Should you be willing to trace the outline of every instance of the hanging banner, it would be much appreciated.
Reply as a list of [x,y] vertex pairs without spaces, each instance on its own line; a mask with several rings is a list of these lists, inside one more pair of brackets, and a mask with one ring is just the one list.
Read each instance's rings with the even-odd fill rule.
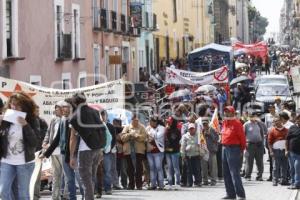
[[167,68],[166,73],[166,80],[165,80],[167,84],[179,84],[194,85],[198,85],[215,84],[228,83],[228,70],[227,65],[216,70],[208,72],[203,73],[195,72],[188,71],[175,69]]
[[39,107],[40,111],[40,117],[44,119],[49,123],[53,115],[54,107],[57,102],[71,97],[74,93],[82,92],[85,94],[88,103],[96,104],[100,104],[103,108],[107,109],[118,108],[125,108],[125,83],[123,80],[119,80],[82,88],[67,90],[63,90],[48,88],[32,85],[28,83],[23,82],[11,79],[0,77],[0,96],[5,103],[13,93],[18,91],[22,91],[32,97],[35,102]]
[[246,54],[252,55],[256,57],[259,56],[262,58],[266,58],[268,54],[268,46],[265,42],[261,42],[253,44],[244,44],[240,42],[236,42],[233,46],[234,51],[243,52]]
[[141,28],[143,24],[142,18],[143,20],[142,13],[142,3],[138,2],[133,2],[131,3],[130,4],[130,15],[132,18],[132,27],[139,28]]

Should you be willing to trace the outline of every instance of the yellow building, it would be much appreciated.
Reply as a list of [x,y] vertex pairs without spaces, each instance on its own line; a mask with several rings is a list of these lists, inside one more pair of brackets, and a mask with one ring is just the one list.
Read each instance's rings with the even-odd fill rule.
[[213,28],[209,14],[207,0],[157,0],[153,2],[153,11],[157,16],[157,26],[158,30],[154,33],[155,43],[155,57],[157,66],[160,66],[161,61],[179,58],[184,58],[186,54],[195,48],[203,46],[214,41],[214,37]]

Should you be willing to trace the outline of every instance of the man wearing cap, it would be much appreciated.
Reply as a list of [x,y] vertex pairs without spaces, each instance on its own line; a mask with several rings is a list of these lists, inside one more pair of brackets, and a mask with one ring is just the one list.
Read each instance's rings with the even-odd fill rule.
[[183,159],[187,164],[187,171],[188,187],[192,187],[193,185],[193,175],[195,182],[194,180],[195,185],[200,186],[201,186],[200,173],[200,161],[201,163],[200,154],[200,147],[198,144],[198,138],[196,132],[196,127],[194,123],[190,123],[188,126],[188,132],[184,135],[182,137],[181,150],[181,154]]
[[[51,164],[53,176],[52,191],[52,199],[54,200],[58,200],[60,199],[60,195],[61,179],[63,171],[62,166],[62,159],[60,151],[60,147],[57,147],[54,151],[51,156]],[[45,149],[48,149],[51,143],[53,143],[54,139],[56,136],[58,132],[59,126],[61,120],[62,114],[62,108],[64,101],[60,101],[56,103],[55,108],[54,114],[55,114],[54,118],[51,121],[47,132],[43,141],[43,145],[41,146]]]
[[236,195],[241,200],[245,199],[245,191],[242,182],[240,174],[241,161],[241,157],[246,147],[246,139],[242,123],[237,119],[235,117],[235,110],[233,106],[228,106],[224,108],[225,117],[223,122],[222,131],[222,142],[223,148],[222,152],[223,162],[223,169],[224,179],[226,190],[227,195],[222,199],[236,199]]
[[263,181],[262,176],[264,169],[263,161],[264,149],[264,134],[265,132],[262,126],[262,125],[259,124],[256,113],[250,112],[249,114],[250,120],[247,121],[244,125],[244,132],[245,130],[247,144],[245,156],[246,161],[245,170],[246,171],[245,178],[250,181],[253,168],[254,160],[255,159],[258,171],[257,175],[256,180],[261,181]]

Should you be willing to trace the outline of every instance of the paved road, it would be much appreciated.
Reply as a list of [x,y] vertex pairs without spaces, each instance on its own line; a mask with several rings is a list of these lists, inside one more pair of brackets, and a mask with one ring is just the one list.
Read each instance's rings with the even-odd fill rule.
[[[103,195],[102,199],[113,200],[153,200],[154,198],[158,200],[218,200],[225,196],[225,191],[224,184],[221,180],[217,185],[213,187],[209,186],[204,186],[200,188],[182,188],[178,191],[149,191],[145,190],[141,191],[113,191],[113,195]],[[295,192],[297,191],[288,190],[286,186],[281,186],[273,187],[271,182],[263,181],[264,182],[250,181],[244,181],[243,179],[247,197],[247,200],[291,200],[291,199],[295,200]],[[51,200],[50,195],[46,195],[48,196],[43,196],[42,200]],[[264,178],[267,179],[269,175],[268,173],[264,173]],[[266,162],[265,169],[268,170],[268,165]],[[251,175],[255,177],[255,174]]]

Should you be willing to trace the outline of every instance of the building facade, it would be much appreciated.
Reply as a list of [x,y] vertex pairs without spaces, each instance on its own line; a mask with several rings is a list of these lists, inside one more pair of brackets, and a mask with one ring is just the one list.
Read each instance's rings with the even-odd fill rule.
[[251,2],[250,0],[237,0],[237,7],[236,11],[237,21],[237,39],[243,42],[244,43],[250,43],[250,40],[249,35],[250,37],[249,28],[250,27],[249,25],[248,8]]
[[106,81],[118,79],[124,75],[130,80],[135,80],[134,76],[137,65],[136,62],[136,39],[139,35],[138,29],[132,26],[130,15],[130,4],[129,0],[94,0],[87,1],[75,0],[55,0],[51,1],[25,0],[2,0],[0,5],[1,15],[0,25],[2,28],[0,34],[0,44],[2,48],[0,48],[1,59],[0,64],[0,75],[6,77],[48,87],[67,89],[92,85]]
[[226,43],[230,42],[229,33],[229,13],[228,15],[229,5],[228,0],[214,0],[213,3],[214,20],[215,28],[214,32],[215,36],[215,43],[223,44]]
[[196,48],[214,41],[214,30],[212,26],[212,19],[211,15],[214,13],[209,13],[209,5],[211,5],[212,0],[166,0],[162,1],[153,1],[153,11],[157,16],[157,31],[154,32],[155,64],[157,69],[169,60],[182,59],[186,57],[187,53]]

